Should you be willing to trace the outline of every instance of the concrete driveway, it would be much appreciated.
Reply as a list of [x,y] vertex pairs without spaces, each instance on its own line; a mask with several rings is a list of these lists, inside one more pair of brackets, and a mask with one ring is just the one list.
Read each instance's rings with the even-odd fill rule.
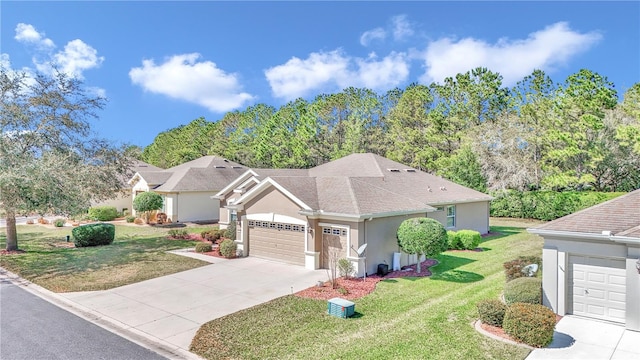
[[68,300],[90,310],[128,330],[144,334],[180,349],[188,350],[191,341],[200,326],[209,321],[315,285],[319,281],[327,281],[327,275],[325,270],[307,270],[300,266],[290,265],[252,257],[228,260],[192,253],[186,253],[193,257],[198,257],[213,263],[207,266],[104,291],[66,293],[58,294]]
[[556,326],[553,341],[548,348],[533,350],[526,359],[530,360],[547,359],[577,360],[592,359],[623,360],[621,359],[635,360],[640,359],[640,332],[626,330],[623,325],[572,316],[564,316]]

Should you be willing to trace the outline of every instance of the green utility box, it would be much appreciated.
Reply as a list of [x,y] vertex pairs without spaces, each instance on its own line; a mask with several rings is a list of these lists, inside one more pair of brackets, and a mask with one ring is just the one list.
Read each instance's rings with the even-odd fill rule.
[[355,311],[355,304],[352,302],[338,297],[328,300],[328,314],[331,315],[342,318],[346,318],[352,316]]

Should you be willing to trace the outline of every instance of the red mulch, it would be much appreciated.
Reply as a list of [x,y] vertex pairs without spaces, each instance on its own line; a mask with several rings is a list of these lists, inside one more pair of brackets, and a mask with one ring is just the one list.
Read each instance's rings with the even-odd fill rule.
[[19,250],[21,249],[9,251],[5,249],[6,250],[0,250],[0,255],[6,255],[21,254],[25,252],[24,250]]
[[300,297],[321,300],[328,300],[335,297],[351,300],[357,299],[369,294],[374,291],[377,283],[385,279],[407,277],[422,277],[432,275],[428,268],[437,264],[437,260],[427,259],[421,263],[421,273],[416,273],[416,265],[405,266],[402,270],[390,272],[386,276],[382,277],[375,275],[368,276],[365,278],[353,278],[349,279],[341,278],[337,278],[337,286],[334,290],[329,281],[324,282],[321,286],[314,286],[298,292],[294,294]]

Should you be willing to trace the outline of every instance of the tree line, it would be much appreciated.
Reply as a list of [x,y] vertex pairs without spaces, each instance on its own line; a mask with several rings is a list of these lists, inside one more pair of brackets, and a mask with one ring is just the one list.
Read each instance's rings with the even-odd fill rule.
[[167,168],[210,154],[218,155],[254,168],[310,168],[352,153],[372,152],[484,192],[504,189],[527,190],[566,190],[629,191],[640,187],[640,82],[629,88],[620,100],[613,83],[598,73],[583,69],[569,76],[561,83],[556,83],[542,71],[536,70],[511,88],[503,86],[501,75],[484,68],[477,68],[429,85],[413,83],[403,89],[395,88],[381,95],[369,89],[349,87],[338,93],[318,95],[311,101],[300,98],[277,108],[263,103],[228,113],[214,123],[199,117],[190,123],[160,133],[151,144],[143,149],[139,158],[156,166]]

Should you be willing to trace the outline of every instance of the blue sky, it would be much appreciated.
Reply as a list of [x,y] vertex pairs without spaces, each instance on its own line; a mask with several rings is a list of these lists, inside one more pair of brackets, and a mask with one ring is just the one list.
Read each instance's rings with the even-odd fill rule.
[[429,84],[479,66],[484,66],[503,75],[505,85],[511,86],[536,69],[543,69],[556,83],[582,68],[594,70],[614,82],[620,95],[640,79],[640,2],[388,2],[241,2],[90,1],[44,2],[3,0],[0,4],[0,63],[14,70],[48,71],[52,61],[69,73],[82,79],[87,87],[110,99],[92,126],[99,136],[118,142],[147,146],[159,132],[187,123],[201,116],[216,122],[227,112],[260,103],[278,107],[299,96],[311,100],[318,94],[337,92],[348,86],[367,87],[381,94],[395,87],[402,88],[413,82]]

